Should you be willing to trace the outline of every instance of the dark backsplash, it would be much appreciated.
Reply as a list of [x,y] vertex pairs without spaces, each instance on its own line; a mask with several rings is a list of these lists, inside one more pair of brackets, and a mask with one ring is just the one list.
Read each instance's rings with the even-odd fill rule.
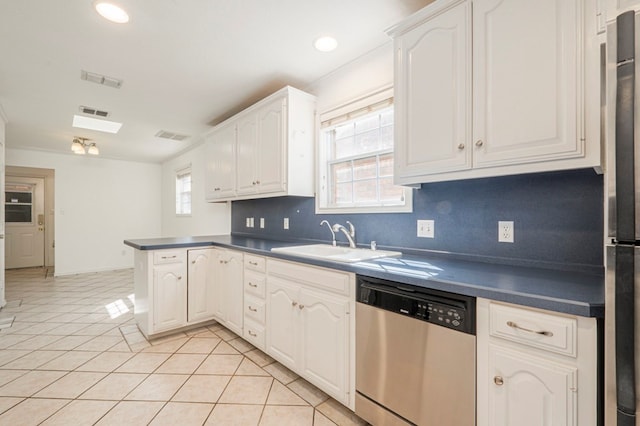
[[[445,252],[481,260],[598,271],[603,267],[603,178],[591,169],[423,184],[421,189],[414,191],[414,213],[362,214],[315,214],[315,199],[305,197],[282,197],[232,202],[232,233],[271,239],[330,242],[331,236],[327,227],[318,225],[325,218],[331,223],[351,221],[356,226],[356,240],[359,245],[367,245],[374,239],[380,248],[396,248]],[[514,221],[515,243],[497,243],[498,220]],[[435,238],[416,238],[418,219],[435,219]],[[250,229],[245,226],[247,217],[254,217],[255,227]],[[290,219],[290,230],[283,230],[283,217]],[[259,220],[265,218],[265,229],[259,229]],[[338,234],[337,241],[346,242],[344,235]]]

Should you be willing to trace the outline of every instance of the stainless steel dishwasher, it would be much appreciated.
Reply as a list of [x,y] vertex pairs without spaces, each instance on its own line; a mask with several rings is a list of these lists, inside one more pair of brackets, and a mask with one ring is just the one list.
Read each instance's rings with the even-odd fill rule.
[[355,412],[363,419],[376,426],[416,424],[422,426],[475,426],[476,374],[475,298],[391,282],[375,278],[357,276],[356,313],[356,389]]

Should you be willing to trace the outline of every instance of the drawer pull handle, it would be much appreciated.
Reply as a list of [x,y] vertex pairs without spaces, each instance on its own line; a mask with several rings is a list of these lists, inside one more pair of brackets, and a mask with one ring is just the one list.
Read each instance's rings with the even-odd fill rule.
[[173,259],[177,257],[178,256],[175,255],[171,256],[162,256],[162,259]]
[[251,287],[256,288],[258,287],[257,284],[252,284],[254,283],[250,282],[247,284]]
[[505,383],[504,382],[503,377],[499,376],[495,376],[493,380],[496,385],[501,386]]
[[258,266],[258,262],[249,261],[249,264],[254,266]]
[[254,332],[250,330],[248,330],[249,335],[251,335],[253,337],[257,337],[257,334]]
[[512,328],[536,334],[541,335],[548,337],[552,337],[553,336],[553,332],[549,331],[538,331],[522,327],[512,321],[507,321],[507,325]]
[[253,312],[257,312],[257,309],[253,307],[250,305],[249,304],[248,309]]

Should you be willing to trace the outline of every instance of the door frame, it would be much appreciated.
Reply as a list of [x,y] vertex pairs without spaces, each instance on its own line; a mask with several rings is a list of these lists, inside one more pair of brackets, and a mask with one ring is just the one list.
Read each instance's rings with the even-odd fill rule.
[[54,194],[55,186],[55,169],[36,168],[13,166],[7,165],[5,171],[5,182],[7,177],[44,178],[44,208],[45,216],[44,255],[44,268],[55,267],[55,198]]

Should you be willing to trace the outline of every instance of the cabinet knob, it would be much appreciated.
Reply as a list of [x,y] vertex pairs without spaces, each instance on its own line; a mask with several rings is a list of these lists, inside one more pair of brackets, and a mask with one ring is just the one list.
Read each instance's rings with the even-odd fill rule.
[[256,184],[259,185],[260,183],[259,179],[258,181],[257,179]]
[[294,301],[292,301],[292,305],[293,307],[297,306],[298,303]]
[[220,191],[220,189],[221,188],[218,187],[214,188],[214,191]]
[[197,262],[194,260],[193,259],[191,263],[194,264]]
[[477,147],[481,147],[483,146],[483,142],[482,140],[478,140],[478,142],[477,140],[475,144],[476,146]]
[[495,376],[493,380],[496,385],[501,386],[504,384],[504,381],[502,377],[500,376]]
[[465,148],[465,144],[463,143],[461,143],[457,146],[458,150],[463,150]]
[[300,310],[304,309],[305,306],[302,304],[301,304],[298,306]]
[[180,280],[182,279],[182,276],[178,276],[177,279]]

